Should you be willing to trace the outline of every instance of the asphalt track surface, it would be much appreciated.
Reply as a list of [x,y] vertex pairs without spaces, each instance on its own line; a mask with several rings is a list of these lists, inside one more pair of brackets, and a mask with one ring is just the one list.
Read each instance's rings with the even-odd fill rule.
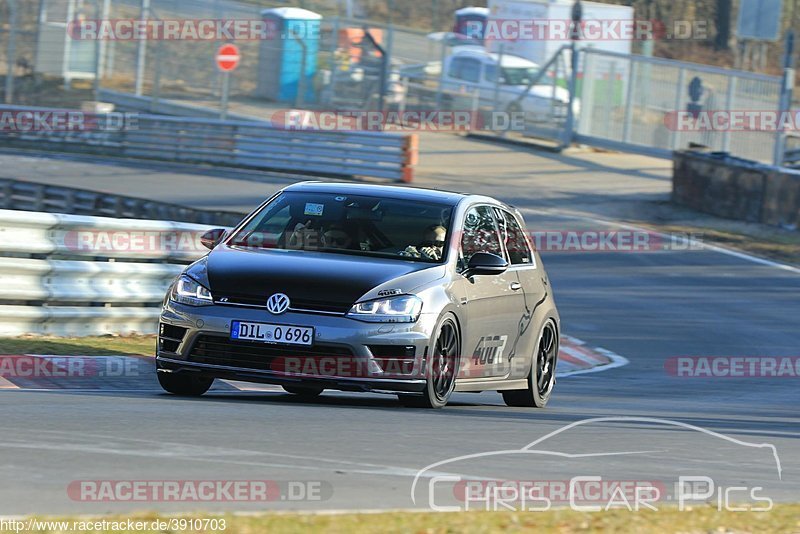
[[[563,481],[579,476],[598,475],[609,481],[652,481],[669,489],[681,475],[710,477],[715,486],[712,502],[724,487],[762,487],[755,493],[779,501],[795,501],[800,493],[800,428],[798,378],[688,378],[669,375],[668,359],[678,356],[800,356],[800,272],[710,249],[634,253],[616,252],[551,252],[543,254],[562,317],[563,332],[626,357],[630,365],[603,372],[559,379],[551,404],[544,410],[505,407],[497,393],[455,394],[449,407],[437,412],[403,408],[390,396],[328,392],[316,402],[304,402],[278,392],[215,391],[200,399],[180,399],[152,390],[110,392],[0,391],[3,430],[0,434],[0,515],[67,512],[87,514],[148,509],[165,511],[306,509],[313,510],[427,508],[433,476],[460,475],[468,479]],[[313,482],[324,488],[322,499],[276,499],[270,503],[78,502],[68,496],[68,484],[82,480],[256,480]],[[520,205],[531,228],[616,229],[617,224],[573,217],[523,201],[509,189],[495,194]],[[436,484],[435,504],[453,504],[452,491]],[[421,469],[439,463],[420,475],[412,501],[412,485]],[[518,450],[552,433],[525,454]],[[731,501],[753,500],[734,491]],[[499,450],[504,454],[469,456]]]

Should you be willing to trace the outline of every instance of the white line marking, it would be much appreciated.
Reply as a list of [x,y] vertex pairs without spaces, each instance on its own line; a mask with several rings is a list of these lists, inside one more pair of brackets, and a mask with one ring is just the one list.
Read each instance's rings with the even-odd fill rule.
[[[79,433],[82,438],[93,438],[93,443],[66,443],[64,439],[59,437],[55,442],[43,442],[35,443],[29,440],[10,441],[0,442],[0,448],[8,448],[28,450],[45,450],[66,451],[96,455],[124,456],[173,459],[183,461],[258,467],[285,468],[295,470],[320,471],[328,471],[409,478],[419,478],[419,472],[416,468],[321,457],[224,447],[202,446],[178,442],[170,442],[96,434]],[[69,432],[44,430],[36,434],[40,439],[46,434],[71,437],[75,434]],[[430,476],[452,476],[453,472],[431,472]],[[262,461],[259,457],[275,458],[281,463]],[[147,448],[134,444],[150,444]]]
[[[757,256],[735,249],[728,248],[720,245],[716,245],[701,241],[690,240],[685,238],[677,238],[683,244],[691,243],[699,246],[704,249],[759,264],[776,268],[797,274],[800,274],[800,268],[790,265]],[[674,236],[643,227],[606,219],[570,213],[558,212],[546,209],[527,209],[520,209],[520,211],[538,215],[551,216],[575,219],[612,226],[637,231],[645,232],[653,234],[665,239],[674,240]],[[677,250],[671,252],[685,252]]]
[[[572,336],[562,335],[562,339],[567,343],[561,345],[560,350],[583,362],[592,366],[588,368],[580,368],[572,370],[562,371],[557,370],[556,377],[561,378],[582,374],[595,373],[622,367],[628,364],[629,360],[611,351],[598,347],[590,347],[583,341]],[[124,389],[98,387],[84,388],[27,388],[19,387],[0,376],[0,391],[65,393],[70,394],[95,394],[99,393],[108,394],[167,394],[163,390],[158,388]],[[217,394],[244,393],[285,393],[284,389],[278,385],[252,383],[230,380],[219,380],[223,383],[235,389],[232,390],[220,389],[210,389],[209,395]],[[600,363],[588,360],[589,356],[578,353],[570,347],[584,347],[587,352],[593,351],[601,354],[610,360],[610,363]],[[146,359],[149,357],[135,356],[113,356],[117,358],[127,358]],[[573,368],[578,365],[565,362]],[[97,356],[97,358],[104,358],[104,356]]]

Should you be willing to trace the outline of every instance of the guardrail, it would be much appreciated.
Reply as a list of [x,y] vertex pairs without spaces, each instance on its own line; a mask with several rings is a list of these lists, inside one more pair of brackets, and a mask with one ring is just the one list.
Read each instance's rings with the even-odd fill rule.
[[[382,132],[309,130],[280,128],[265,122],[233,121],[157,115],[135,115],[135,124],[117,125],[118,115],[97,115],[91,117],[90,125],[77,131],[48,129],[0,129],[0,143],[7,146],[190,163],[201,163],[320,175],[348,177],[357,176],[374,177],[406,182],[412,181],[418,152],[417,136]],[[12,106],[0,106],[0,113],[52,113],[53,109]]]
[[[178,102],[167,99],[157,99],[147,96],[138,96],[134,94],[106,89],[100,89],[98,96],[100,101],[113,104],[116,111],[147,113],[161,115],[214,119],[219,119],[221,110]],[[255,118],[228,111],[228,119],[253,122]]]
[[0,286],[0,335],[44,334],[55,335],[93,335],[139,333],[155,333],[160,306],[169,284],[183,270],[183,265],[204,255],[207,251],[198,240],[208,226],[185,223],[92,217],[7,210],[0,210],[0,275],[4,283]]
[[229,226],[234,226],[243,218],[244,214],[229,212],[191,209],[178,205],[143,199],[90,191],[74,188],[0,178],[0,209],[12,209],[53,213],[68,213],[78,215],[103,216],[125,218],[181,221],[202,224]]

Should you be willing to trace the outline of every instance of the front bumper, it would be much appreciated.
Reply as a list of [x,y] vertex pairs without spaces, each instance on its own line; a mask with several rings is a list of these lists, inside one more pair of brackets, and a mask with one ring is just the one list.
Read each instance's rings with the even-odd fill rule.
[[248,382],[281,385],[299,385],[344,391],[390,393],[400,392],[415,393],[421,393],[425,388],[425,379],[392,379],[324,376],[291,376],[234,367],[229,367],[204,364],[188,363],[163,357],[159,357],[157,362],[158,372],[179,373],[193,373],[198,376]]
[[[195,307],[169,302],[163,309],[157,355],[158,372],[177,373],[195,373],[208,377],[281,385],[302,385],[347,391],[400,392],[422,392],[425,387],[425,360],[437,317],[433,314],[422,314],[416,323],[366,323],[338,315],[292,312],[276,316],[263,309],[221,305]],[[308,347],[230,341],[231,324],[234,320],[298,326],[314,327],[314,344]],[[402,352],[402,359],[388,357]]]

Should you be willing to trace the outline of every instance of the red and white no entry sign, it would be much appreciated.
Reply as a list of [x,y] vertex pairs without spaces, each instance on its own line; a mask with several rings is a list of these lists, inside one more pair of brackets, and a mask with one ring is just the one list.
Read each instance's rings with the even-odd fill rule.
[[217,67],[224,72],[229,72],[235,70],[240,63],[241,57],[238,47],[232,44],[225,44],[219,48],[216,57]]

